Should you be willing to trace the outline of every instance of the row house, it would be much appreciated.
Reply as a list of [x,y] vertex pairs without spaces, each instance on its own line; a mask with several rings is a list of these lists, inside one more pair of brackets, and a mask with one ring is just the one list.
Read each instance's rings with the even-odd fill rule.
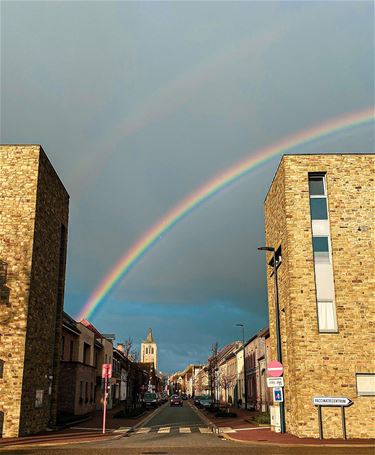
[[[248,409],[266,412],[272,402],[271,392],[267,385],[267,363],[271,360],[270,355],[271,340],[268,327],[261,330],[244,344],[239,341],[234,341],[218,351],[214,350],[206,365],[201,366],[189,364],[182,372],[177,372],[169,377],[170,388],[172,393],[186,393],[191,396],[198,395],[211,395],[216,402],[233,405],[239,407],[245,407],[246,400]],[[244,366],[246,374],[246,384],[245,382]],[[245,387],[247,394],[247,401],[245,397]]]
[[181,372],[177,372],[172,375],[168,379],[170,392],[179,394],[183,393],[191,397],[202,394],[200,392],[203,385],[207,388],[207,368],[205,374],[206,378],[204,380],[204,373],[202,376],[200,373],[204,368],[204,366],[196,364],[190,364]]
[[58,414],[60,418],[64,415],[85,415],[95,410],[96,406],[97,382],[97,365],[94,363],[98,360],[99,353],[103,348],[101,344],[97,342],[94,331],[83,323],[74,321],[70,316],[64,313],[63,318],[61,344],[62,348],[61,353],[59,378],[58,401]]
[[194,395],[200,396],[203,395],[209,395],[210,393],[209,385],[208,370],[208,365],[206,364],[202,366],[201,366],[196,375],[194,389]]
[[237,373],[236,358],[235,354],[241,345],[241,341],[235,341],[227,345],[217,352],[214,351],[208,360],[208,370],[209,384],[211,395],[215,400],[217,402],[233,402],[234,397],[237,386]]
[[134,406],[140,403],[140,399],[143,393],[149,389],[150,385],[158,392],[161,388],[161,379],[157,376],[153,363],[144,364],[134,362],[126,356],[123,345],[119,344],[117,348],[113,346],[115,336],[101,334],[92,323],[84,319],[78,323],[66,313],[64,313],[62,326],[60,370],[58,398],[58,415],[61,420],[66,416],[75,416],[86,415],[96,410],[102,409],[103,403],[104,381],[102,377],[102,364],[112,364],[112,377],[109,381],[107,400],[108,410],[117,405]]
[[269,355],[270,342],[269,329],[266,328],[261,330],[254,336],[245,343],[245,362],[246,374],[247,398],[248,408],[254,410],[267,411],[271,402],[271,398],[266,379],[267,378],[266,369],[267,364],[270,360]]

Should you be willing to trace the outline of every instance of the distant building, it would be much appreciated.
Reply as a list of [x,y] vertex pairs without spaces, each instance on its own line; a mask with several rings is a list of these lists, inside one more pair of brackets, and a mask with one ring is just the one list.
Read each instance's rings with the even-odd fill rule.
[[[348,397],[354,404],[346,409],[346,425],[348,438],[364,438],[375,437],[375,360],[373,342],[375,335],[375,257],[374,252],[375,224],[375,155],[363,154],[330,154],[326,155],[289,155],[283,156],[265,201],[265,219],[266,245],[276,249],[280,306],[280,318],[285,385],[286,431],[301,437],[319,437],[317,410],[313,403],[313,397]],[[325,438],[342,438],[341,410],[336,407],[323,407],[323,427]],[[276,359],[274,287],[273,267],[267,267],[267,273],[271,345],[271,356]],[[273,265],[273,254],[267,251],[267,264]]]
[[64,293],[68,222],[69,196],[40,145],[0,145],[0,339],[0,437],[15,437],[42,431],[55,422],[57,409],[57,381],[61,348],[60,344]]
[[157,344],[153,338],[152,330],[150,327],[148,330],[148,334],[146,340],[142,341],[141,346],[141,363],[153,363],[155,370],[157,370],[158,366],[157,348]]
[[245,357],[247,384],[248,408],[264,412],[268,410],[270,403],[270,392],[267,386],[266,377],[266,368],[267,362],[271,360],[267,355],[266,343],[269,338],[269,330],[267,328],[261,330],[251,338],[248,341],[245,345]]

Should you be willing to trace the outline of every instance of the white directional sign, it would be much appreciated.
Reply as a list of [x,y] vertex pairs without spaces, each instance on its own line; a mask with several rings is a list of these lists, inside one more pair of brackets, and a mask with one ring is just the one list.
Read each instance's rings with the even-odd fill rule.
[[283,387],[284,385],[284,378],[282,377],[268,377],[267,380],[267,387],[271,388],[274,387]]
[[354,403],[349,399],[345,397],[314,397],[313,400],[313,404],[316,406],[336,406],[347,407]]

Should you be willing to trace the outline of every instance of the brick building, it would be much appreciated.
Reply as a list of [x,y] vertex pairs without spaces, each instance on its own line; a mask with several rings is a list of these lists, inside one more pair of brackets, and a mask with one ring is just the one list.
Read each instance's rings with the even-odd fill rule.
[[[346,410],[347,433],[349,438],[362,438],[375,437],[375,359],[373,345],[375,334],[375,304],[374,205],[375,155],[334,154],[330,155],[289,155],[283,156],[265,201],[265,221],[266,245],[275,248],[277,258],[280,310],[280,318],[285,384],[286,431],[301,437],[319,437],[317,411],[311,402],[314,396],[347,397],[355,403]],[[342,437],[340,409],[324,407],[323,412],[323,426],[325,438]],[[267,267],[267,274],[272,358],[276,358],[274,280],[272,267]],[[267,252],[267,265],[272,264],[272,252]]]
[[87,321],[76,322],[68,315],[64,312],[62,332],[62,350],[60,364],[60,372],[58,396],[58,409],[59,419],[66,415],[85,415],[96,410],[96,398],[98,394],[97,377],[97,364],[99,352],[103,350],[103,346],[97,339],[97,334],[94,328],[89,326]]
[[245,358],[247,385],[248,407],[249,409],[258,410],[264,412],[268,410],[271,401],[268,387],[266,381],[266,364],[271,360],[267,355],[266,343],[269,338],[269,330],[268,327],[261,330],[245,343]]
[[47,426],[55,421],[57,404],[57,383],[60,353],[61,326],[64,292],[69,196],[40,145],[0,145],[0,152],[0,366],[0,436],[13,437],[45,430]]

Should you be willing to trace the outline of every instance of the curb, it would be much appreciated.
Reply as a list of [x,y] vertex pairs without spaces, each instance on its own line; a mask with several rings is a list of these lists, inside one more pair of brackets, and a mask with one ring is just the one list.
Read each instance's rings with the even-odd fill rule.
[[58,447],[67,445],[72,444],[81,444],[97,442],[120,439],[124,435],[120,434],[120,435],[116,434],[116,435],[109,434],[107,435],[103,435],[103,438],[88,439],[83,441],[77,440],[79,441],[69,441],[65,442],[61,441],[41,442],[31,443],[33,442],[22,444],[11,444],[0,447],[0,453],[7,450],[18,451],[16,450],[30,449],[38,447]]
[[218,437],[219,431],[219,427],[218,427],[205,415],[194,405],[192,403],[188,402],[188,404],[195,413],[203,420],[208,424],[208,426],[212,428],[212,431],[214,435]]
[[245,417],[244,421],[245,421],[252,424],[257,426],[258,427],[270,427],[270,424],[261,424],[253,420],[249,419],[246,419]]
[[303,443],[299,444],[287,443],[279,442],[279,443],[264,441],[265,442],[255,441],[245,441],[234,438],[225,433],[223,435],[224,438],[233,442],[241,443],[246,445],[257,446],[261,447],[262,446],[286,447],[294,448],[297,447],[332,447],[336,448],[351,447],[360,448],[358,447],[369,448],[374,448],[374,445],[370,444],[311,444]]

